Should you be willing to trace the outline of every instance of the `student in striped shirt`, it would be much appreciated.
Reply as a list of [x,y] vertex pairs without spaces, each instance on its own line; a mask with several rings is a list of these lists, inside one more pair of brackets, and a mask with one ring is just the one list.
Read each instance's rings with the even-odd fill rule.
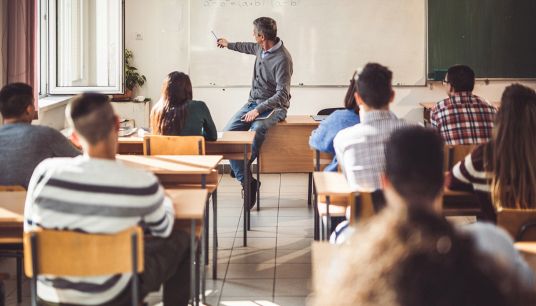
[[[164,305],[187,305],[189,296],[189,234],[173,229],[174,211],[171,201],[165,196],[163,188],[153,174],[124,166],[115,160],[119,123],[107,96],[95,93],[86,93],[74,98],[67,108],[66,115],[77,139],[83,147],[84,155],[74,158],[54,158],[45,160],[38,165],[31,178],[25,206],[25,231],[40,228],[69,230],[90,233],[115,233],[140,224],[148,235],[145,240],[145,265],[141,280],[141,295],[144,296],[164,285]],[[37,295],[45,305],[120,305],[129,304],[131,274],[92,277],[55,277],[50,275],[38,277]]]
[[506,208],[524,209],[528,208],[535,209],[536,205],[536,103],[536,93],[533,89],[517,84],[506,87],[501,99],[501,106],[497,114],[492,138],[490,142],[478,146],[471,154],[454,166],[449,176],[449,188],[456,190],[474,191],[480,201],[486,219],[496,222],[495,208],[499,206]]

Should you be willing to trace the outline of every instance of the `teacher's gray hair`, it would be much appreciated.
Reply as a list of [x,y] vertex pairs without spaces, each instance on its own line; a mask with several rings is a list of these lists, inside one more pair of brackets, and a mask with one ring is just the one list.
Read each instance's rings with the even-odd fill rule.
[[267,17],[259,17],[253,21],[253,24],[258,35],[260,35],[260,34],[264,35],[267,40],[275,41],[277,37],[277,25],[275,20],[271,18]]

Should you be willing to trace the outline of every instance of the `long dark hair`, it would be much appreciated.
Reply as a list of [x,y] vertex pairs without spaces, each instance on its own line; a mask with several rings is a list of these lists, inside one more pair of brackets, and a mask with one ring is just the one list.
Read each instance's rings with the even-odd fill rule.
[[506,87],[501,100],[501,106],[496,116],[493,135],[491,164],[493,168],[492,193],[495,204],[505,208],[515,208],[519,209],[536,208],[536,163],[534,156],[536,149],[536,93],[533,89],[517,84]]
[[344,107],[349,110],[354,110],[358,115],[360,109],[355,98],[356,87],[356,77],[358,73],[357,69],[353,75],[350,81],[350,84],[346,93],[346,95],[344,101]]
[[151,126],[153,134],[170,135],[178,134],[184,125],[187,114],[187,102],[192,100],[192,87],[190,79],[188,75],[181,72],[175,71],[168,74],[168,77],[164,80],[161,92],[161,99],[154,107],[151,112]]

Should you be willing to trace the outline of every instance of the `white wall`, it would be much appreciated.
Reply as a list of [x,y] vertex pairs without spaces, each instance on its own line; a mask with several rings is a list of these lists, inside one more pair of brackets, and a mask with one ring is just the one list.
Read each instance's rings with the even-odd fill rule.
[[[141,0],[128,0],[126,4],[126,47],[134,51],[134,64],[147,78],[147,83],[137,93],[149,97],[154,101],[158,100],[162,81],[167,74],[173,70],[188,71],[188,0],[163,0],[151,1],[150,8],[147,1]],[[194,99],[203,100],[208,104],[218,129],[222,129],[235,111],[247,101],[249,88],[229,88],[225,89],[205,88],[194,88]],[[322,108],[342,106],[342,102],[347,88],[291,88],[292,98],[289,114],[313,114]],[[418,103],[437,101],[445,97],[445,92],[440,83],[425,87],[396,88],[396,97],[392,107],[393,111],[398,115],[414,122],[422,120],[422,109]],[[486,85],[479,81],[474,92],[484,97],[490,101],[499,101],[503,90],[510,82],[497,82]],[[351,78],[353,70],[339,72]],[[252,72],[253,67],[236,67],[236,69],[245,69]],[[136,40],[136,33],[142,34],[143,40]],[[536,81],[524,84],[536,88]],[[246,20],[244,26],[249,26],[250,22]],[[221,52],[230,52],[225,49]]]

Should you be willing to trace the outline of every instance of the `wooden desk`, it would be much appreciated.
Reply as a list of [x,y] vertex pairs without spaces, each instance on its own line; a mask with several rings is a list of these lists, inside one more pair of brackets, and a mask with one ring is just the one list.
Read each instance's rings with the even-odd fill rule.
[[204,156],[196,155],[157,155],[151,156],[129,155],[117,155],[116,158],[127,166],[136,168],[151,172],[158,176],[162,183],[191,183],[196,181],[201,183],[204,189],[206,185],[206,177],[212,173],[222,159],[221,155]]
[[[424,102],[418,104],[423,107],[423,121],[426,127],[431,125],[430,116],[431,109],[438,103],[436,102]],[[494,107],[498,109],[500,106],[500,102],[491,102],[491,103]]]
[[260,170],[264,173],[310,173],[314,171],[314,164],[312,158],[312,151],[309,145],[309,138],[312,132],[321,123],[314,120],[308,115],[294,116],[289,116],[283,121],[268,130],[265,140],[261,148],[260,157]]
[[[222,155],[222,158],[232,160],[243,160],[246,169],[248,161],[251,156],[253,142],[255,135],[255,131],[227,131],[221,133],[216,141],[207,141],[205,144],[205,150],[207,155]],[[139,137],[119,137],[118,142],[118,154],[143,155],[143,138]],[[250,227],[250,213],[249,209],[244,209],[244,219],[248,222],[244,222],[243,245],[247,247],[247,231]],[[249,197],[251,193],[249,181],[249,176],[247,176],[245,186],[244,208],[249,207]],[[260,192],[257,192],[257,210],[260,210]],[[259,173],[257,170],[257,179],[259,179]],[[179,179],[178,176],[172,179]]]
[[344,174],[337,172],[313,172],[313,179],[315,187],[314,220],[314,240],[320,240],[320,206],[320,197],[325,197],[325,203],[326,229],[324,238],[329,239],[329,235],[331,232],[331,220],[330,207],[332,199],[336,199],[337,204],[345,211],[349,201],[348,201],[353,191],[348,184]]
[[517,242],[514,244],[516,248],[522,255],[532,269],[535,274],[536,272],[536,242]]

